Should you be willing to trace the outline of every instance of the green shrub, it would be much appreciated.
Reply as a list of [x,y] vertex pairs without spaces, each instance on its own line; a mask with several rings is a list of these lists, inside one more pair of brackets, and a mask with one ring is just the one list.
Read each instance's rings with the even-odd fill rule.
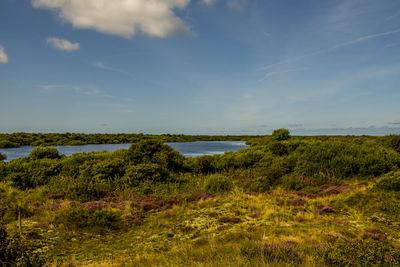
[[165,182],[168,177],[168,173],[164,172],[160,166],[160,165],[152,163],[149,163],[145,164],[129,165],[126,170],[126,172],[124,178],[125,182],[129,185],[136,185],[140,182],[147,181],[161,182]]
[[64,227],[69,228],[82,228],[105,227],[114,228],[119,220],[120,218],[116,213],[108,210],[102,209],[91,209],[75,206],[76,207],[71,207],[62,210],[56,215],[55,219],[55,223],[64,225]]
[[58,150],[54,148],[48,147],[37,147],[33,149],[30,154],[29,157],[35,160],[40,159],[48,158],[49,159],[56,159],[60,158],[60,156]]
[[294,161],[296,166],[294,170],[300,174],[312,177],[320,176],[322,174],[341,179],[356,176],[368,177],[369,176],[377,176],[399,168],[400,164],[400,154],[383,146],[340,142],[320,142],[299,146],[294,153],[290,154],[289,160]]
[[384,218],[384,220],[388,222],[393,221],[400,221],[400,193],[395,191],[387,191],[383,193],[379,190],[371,190],[369,191],[361,192],[357,192],[349,196],[342,200],[337,201],[336,203],[332,203],[333,208],[338,208],[338,209],[350,207],[353,209],[357,209],[360,212],[365,216],[380,216]]
[[249,185],[249,189],[253,192],[264,192],[270,190],[270,188],[280,183],[281,177],[285,176],[286,174],[290,172],[290,168],[287,165],[285,160],[280,160],[276,159],[267,167],[258,167],[252,170],[253,174],[255,178],[251,182]]
[[10,237],[7,233],[4,227],[0,225],[0,266],[43,266],[44,262],[36,252],[32,252],[38,248],[27,246],[27,240],[23,237],[15,235]]
[[400,135],[394,135],[391,140],[390,145],[392,148],[398,152],[400,152]]
[[288,140],[290,137],[290,131],[287,129],[278,129],[274,130],[271,136],[272,139],[277,141],[281,141]]
[[249,188],[251,192],[257,192],[261,193],[270,190],[270,189],[273,184],[273,182],[271,182],[268,176],[260,176],[262,177],[258,177],[253,181],[249,184]]
[[61,166],[56,160],[46,159],[42,159],[33,161],[26,161],[26,159],[20,159],[7,163],[6,167],[7,169],[7,180],[11,181],[14,186],[22,190],[30,189],[47,184],[51,178],[56,176],[60,173]]
[[400,192],[400,174],[398,171],[398,173],[390,175],[389,177],[384,178],[377,183],[374,187],[373,189],[377,189],[389,191],[395,191]]
[[288,154],[288,146],[285,144],[284,143],[275,141],[276,142],[272,142],[269,146],[270,151],[275,155],[280,156],[282,156]]
[[136,143],[132,144],[126,153],[126,157],[128,161],[134,164],[150,163],[154,163],[160,165],[164,169],[170,172],[178,172],[183,170],[183,165],[184,157],[177,151],[159,141],[151,140],[143,140]]
[[204,187],[203,185],[204,190],[208,193],[225,193],[230,191],[233,187],[233,183],[227,177],[220,175],[215,174],[213,175],[208,176],[204,182]]
[[286,175],[288,176],[284,176],[281,180],[282,187],[287,190],[299,191],[300,190],[306,187],[306,182],[302,178],[295,175]]
[[69,177],[56,177],[51,180],[48,186],[49,193],[54,194],[62,194],[66,196],[71,199],[85,202],[86,201],[98,200],[104,197],[109,193],[117,189],[116,182],[109,179],[100,179],[84,177],[75,178]]
[[400,266],[400,250],[396,249],[391,245],[386,242],[377,242],[369,240],[357,240],[352,242],[342,241],[337,242],[324,251],[323,257],[326,263],[331,266]]
[[[192,171],[199,174],[208,174],[215,173],[217,169],[216,170],[215,162],[217,158],[216,156],[205,155],[203,156],[188,158],[186,161],[189,168]],[[223,163],[219,164],[222,165],[222,164]],[[223,166],[220,167],[223,168]]]
[[124,160],[117,158],[113,158],[109,158],[104,160],[98,161],[88,161],[82,164],[79,169],[79,176],[84,177],[91,179],[102,180],[112,179],[113,180],[119,178],[123,176],[125,171]]
[[0,153],[0,161],[6,160],[7,158],[8,157],[4,154]]

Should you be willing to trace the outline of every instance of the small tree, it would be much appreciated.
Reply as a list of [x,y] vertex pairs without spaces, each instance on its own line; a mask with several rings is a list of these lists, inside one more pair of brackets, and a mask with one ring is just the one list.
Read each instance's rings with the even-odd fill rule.
[[392,148],[398,152],[400,152],[400,135],[394,135],[392,138],[391,143],[392,144],[390,144]]
[[43,158],[52,159],[56,159],[60,158],[60,156],[58,150],[54,148],[50,147],[36,147],[31,151],[30,156],[33,159],[45,159]]
[[274,130],[271,136],[274,140],[279,141],[288,140],[290,137],[290,131],[287,129],[277,129],[275,130]]

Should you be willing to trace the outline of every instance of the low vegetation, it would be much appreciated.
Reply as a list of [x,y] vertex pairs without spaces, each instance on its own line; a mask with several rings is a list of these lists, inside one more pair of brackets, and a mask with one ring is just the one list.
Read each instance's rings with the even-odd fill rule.
[[167,134],[161,135],[139,134],[94,134],[72,133],[66,133],[62,134],[56,133],[48,133],[44,134],[40,133],[13,133],[11,134],[0,134],[0,148],[8,148],[26,146],[47,146],[70,145],[101,144],[110,144],[133,143],[143,140],[148,140],[150,139],[165,142],[179,142],[202,141],[242,141],[254,138],[254,136],[212,136],[198,135],[194,136],[184,135],[177,135]]
[[[54,148],[36,147],[28,157],[0,163],[0,265],[42,266],[274,266],[400,266],[400,155],[398,147],[399,136],[372,137],[341,136],[293,137],[286,129],[279,129],[269,136],[247,139],[251,147],[221,155],[186,158],[165,144],[163,137],[133,139],[130,149],[113,152],[78,153],[68,157],[59,154]],[[105,139],[93,140],[100,143]]]

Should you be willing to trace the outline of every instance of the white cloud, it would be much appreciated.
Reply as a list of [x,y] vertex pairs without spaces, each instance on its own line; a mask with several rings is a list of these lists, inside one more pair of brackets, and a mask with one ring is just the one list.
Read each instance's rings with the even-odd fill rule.
[[216,1],[214,0],[201,0],[201,4],[202,3],[206,5],[211,5]]
[[87,0],[31,0],[33,7],[38,8],[50,9],[57,13],[62,20],[69,22],[76,28],[93,29],[103,33],[121,36],[127,38],[132,37],[140,31],[150,36],[159,37],[166,37],[175,34],[182,34],[191,32],[189,27],[179,18],[172,12],[174,8],[183,9],[189,4],[190,0]]
[[134,78],[134,76],[130,73],[129,72],[122,69],[118,69],[113,67],[111,67],[100,61],[96,61],[98,62],[94,62],[92,65],[97,68],[113,72],[122,74],[128,76],[132,78]]
[[80,44],[78,43],[73,43],[67,40],[57,38],[53,37],[48,37],[50,38],[46,38],[46,43],[49,44],[55,48],[62,51],[66,51],[70,52],[74,51],[79,50],[80,46]]
[[4,47],[0,46],[0,64],[3,64],[8,63],[8,57],[6,53],[5,54],[5,50]]

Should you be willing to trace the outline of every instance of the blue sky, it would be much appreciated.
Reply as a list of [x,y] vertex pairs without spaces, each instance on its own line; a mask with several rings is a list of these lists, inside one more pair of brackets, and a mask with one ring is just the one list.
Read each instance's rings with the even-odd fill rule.
[[400,132],[400,2],[396,0],[356,0],[334,1],[307,0],[299,1],[271,0],[69,0],[0,0],[0,132],[128,132],[206,134],[265,134],[276,128],[284,127],[301,134],[326,133],[388,134]]

